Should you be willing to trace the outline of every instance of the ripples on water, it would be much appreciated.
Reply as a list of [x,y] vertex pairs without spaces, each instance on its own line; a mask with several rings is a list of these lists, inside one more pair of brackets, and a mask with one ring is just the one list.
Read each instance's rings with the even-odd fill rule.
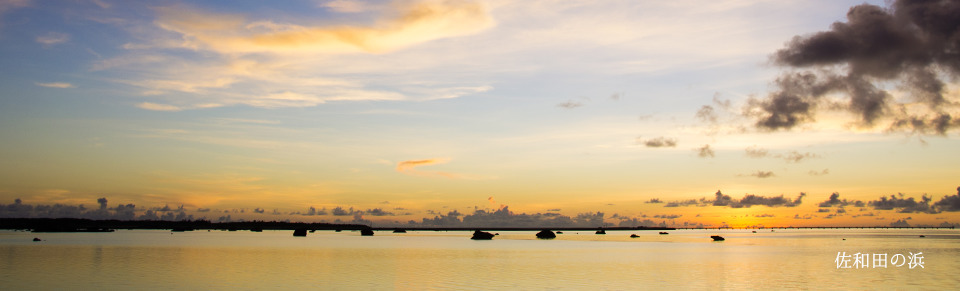
[[[317,231],[305,237],[292,237],[292,231],[236,232],[211,231],[177,232],[145,230],[119,231],[112,233],[35,233],[0,231],[0,290],[122,289],[276,289],[299,288],[324,289],[405,289],[606,289],[610,290],[695,288],[700,289],[866,289],[950,289],[960,286],[960,232],[953,230],[779,230],[775,232],[742,230],[679,230],[663,236],[654,231],[608,231],[607,235],[568,231],[552,240],[537,240],[532,232],[503,232],[492,241],[470,241],[470,232],[411,231],[407,233],[378,232],[372,237],[361,237],[358,232]],[[924,268],[895,267],[856,269],[836,269],[837,252],[901,254],[923,252]],[[728,240],[714,243],[709,235],[723,235]],[[32,237],[41,237],[46,241],[32,242]],[[629,238],[633,232],[641,237]]]

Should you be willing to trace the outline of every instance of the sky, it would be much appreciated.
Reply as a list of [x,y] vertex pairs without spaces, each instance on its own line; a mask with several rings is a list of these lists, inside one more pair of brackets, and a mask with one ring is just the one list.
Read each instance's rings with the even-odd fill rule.
[[460,1],[426,0],[370,1],[344,0],[292,1],[51,1],[1,0],[0,15],[0,217],[117,217],[142,219],[277,220],[406,224],[554,222],[684,226],[783,226],[936,225],[960,223],[959,79],[960,3],[904,1]]

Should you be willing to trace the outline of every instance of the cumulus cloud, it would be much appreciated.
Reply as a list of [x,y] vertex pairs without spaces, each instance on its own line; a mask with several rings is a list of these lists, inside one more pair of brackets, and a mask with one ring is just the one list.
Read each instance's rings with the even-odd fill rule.
[[654,204],[665,203],[662,201],[658,198],[651,198],[651,199],[644,202],[645,203],[652,203]]
[[76,87],[73,84],[64,82],[52,82],[46,83],[38,82],[34,84],[41,87],[56,88],[72,88]]
[[668,202],[664,207],[695,206],[721,206],[735,208],[748,208],[752,206],[759,205],[771,207],[794,207],[802,204],[802,198],[807,195],[801,192],[796,199],[792,200],[786,198],[782,195],[773,197],[768,197],[751,194],[746,194],[742,199],[735,199],[728,195],[723,194],[719,189],[715,194],[714,200],[709,200],[704,197],[698,200],[693,199]]
[[424,218],[420,221],[411,221],[406,225],[415,226],[437,226],[460,227],[582,227],[595,227],[612,226],[612,224],[603,222],[606,215],[602,212],[590,213],[581,213],[573,217],[552,213],[536,213],[532,214],[522,213],[513,213],[507,206],[494,210],[485,210],[479,209],[470,214],[463,214],[455,210],[444,215],[440,214],[432,218]]
[[805,152],[801,152],[794,150],[785,153],[771,154],[769,150],[757,147],[758,146],[753,146],[745,149],[745,155],[750,158],[765,158],[769,157],[783,160],[789,163],[798,163],[805,160],[813,158],[818,158],[821,156],[815,153]]
[[715,157],[715,153],[711,148],[709,144],[705,144],[705,145],[699,148],[695,149],[695,151],[697,151],[699,157],[704,158],[711,158]]
[[703,105],[697,112],[695,116],[700,120],[704,122],[713,124],[717,123],[718,119],[717,114],[712,106],[708,105]]
[[798,163],[804,160],[811,158],[819,158],[819,155],[807,152],[805,153],[801,153],[797,151],[791,151],[785,154],[779,154],[774,157],[780,158],[788,162],[793,163]]
[[745,149],[745,154],[747,157],[754,158],[762,158],[766,157],[769,153],[769,151],[765,149],[756,147],[757,146],[753,146]]
[[375,216],[391,216],[396,215],[392,212],[384,211],[383,209],[379,208],[375,208],[373,209],[369,209],[365,211],[364,210],[364,214]]
[[828,200],[824,201],[819,204],[819,207],[831,207],[838,206],[842,207],[845,206],[852,205],[856,207],[864,207],[865,203],[860,200],[853,201],[849,201],[846,199],[839,199],[840,195],[838,192],[834,192],[829,196]]
[[[960,54],[956,49],[960,43],[960,22],[956,17],[960,12],[960,1],[919,1],[897,0],[887,9],[868,4],[854,6],[847,12],[847,22],[835,22],[829,30],[806,36],[797,36],[772,56],[774,63],[797,71],[785,73],[774,82],[779,89],[763,98],[751,98],[743,112],[756,120],[755,127],[764,130],[788,130],[804,123],[813,122],[818,110],[836,108],[852,113],[860,126],[872,128],[883,120],[889,121],[888,130],[943,135],[960,124],[960,119],[955,118],[957,103],[949,100],[943,77],[956,78],[960,71]],[[883,82],[895,82],[912,97],[910,101],[900,102],[884,88]]]
[[775,174],[771,171],[766,171],[758,170],[757,172],[749,174],[749,176],[751,176],[762,179],[766,178],[775,177]]
[[660,215],[654,215],[653,218],[672,219],[676,219],[682,217],[682,215],[676,214],[664,214]]
[[916,201],[913,197],[905,198],[903,193],[898,193],[898,195],[891,195],[889,197],[881,197],[877,200],[871,201],[867,204],[877,210],[896,210],[901,213],[912,213],[916,212],[927,213],[937,213],[938,211],[929,204],[933,200],[926,195],[923,195],[920,201]]
[[940,201],[936,202],[934,206],[938,209],[942,211],[955,212],[960,211],[960,187],[957,187],[957,195],[944,196]]
[[183,206],[172,208],[167,206],[148,209],[138,208],[133,204],[119,204],[115,207],[109,207],[107,198],[96,198],[97,208],[93,209],[86,208],[83,204],[77,205],[54,204],[50,205],[40,204],[36,205],[26,204],[19,198],[14,200],[13,204],[0,204],[0,218],[80,218],[102,220],[159,220],[172,221],[193,220],[193,215],[187,214]]
[[637,141],[647,147],[657,148],[664,147],[677,147],[677,140],[672,138],[660,137],[655,138],[643,141],[638,138]]
[[911,227],[911,225],[906,221],[910,218],[906,219],[900,219],[894,222],[890,223],[890,226],[893,227]]

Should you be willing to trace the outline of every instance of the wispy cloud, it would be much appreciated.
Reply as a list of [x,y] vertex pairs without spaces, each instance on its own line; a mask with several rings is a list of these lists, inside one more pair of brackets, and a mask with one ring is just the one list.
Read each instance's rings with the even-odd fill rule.
[[72,88],[76,87],[73,84],[64,82],[52,82],[48,83],[36,82],[35,85],[43,87],[54,88]]
[[567,101],[562,103],[557,104],[557,106],[563,108],[568,109],[572,109],[584,106],[584,104],[580,102],[571,101]]
[[35,41],[46,46],[50,46],[62,43],[69,41],[70,37],[68,34],[55,32],[51,32],[44,35],[36,37]]
[[[376,24],[368,26],[309,26],[269,21],[248,21],[243,16],[210,13],[183,7],[166,7],[157,9],[159,16],[156,23],[162,28],[185,36],[181,46],[188,48],[210,50],[222,53],[316,53],[385,52],[432,40],[475,33],[493,26],[494,22],[484,4],[469,1],[418,1],[414,2],[399,2],[393,6],[396,17],[377,20]],[[350,1],[334,1],[327,4],[342,9],[362,11],[362,6]]]
[[417,168],[420,167],[448,163],[450,159],[438,158],[433,159],[400,161],[396,166],[396,171],[405,174],[417,176],[432,177],[440,177],[456,179],[464,177],[461,175],[452,173],[437,171],[422,171]]
[[749,176],[753,176],[754,177],[763,179],[764,178],[768,178],[773,177],[776,175],[771,171],[766,171],[758,170],[757,172],[749,174]]
[[383,8],[369,2],[354,0],[318,0],[318,6],[324,8],[337,12],[342,13],[358,13],[368,11],[374,9]]
[[148,102],[143,102],[136,105],[139,108],[147,110],[156,111],[180,111],[184,109],[173,105],[164,104],[160,104]]
[[820,176],[827,175],[830,173],[829,169],[825,169],[827,168],[824,169],[820,171],[810,170],[808,173],[809,175],[814,176]]
[[[439,39],[468,36],[485,30],[495,25],[486,4],[469,1],[400,1],[371,10],[363,9],[365,19],[372,19],[369,24],[318,25],[306,23],[289,23],[266,19],[250,20],[244,15],[214,13],[184,5],[178,5],[156,8],[155,20],[129,32],[141,40],[125,44],[126,54],[97,61],[91,66],[91,70],[114,74],[113,81],[141,88],[144,96],[154,98],[150,103],[171,103],[183,110],[202,108],[196,104],[243,105],[265,108],[310,107],[332,102],[367,101],[421,101],[456,98],[492,90],[491,86],[450,76],[438,77],[433,75],[445,75],[427,69],[431,65],[409,58],[388,58],[381,56]],[[341,1],[327,1],[319,4],[343,8],[363,2]],[[413,79],[411,72],[422,75]]]

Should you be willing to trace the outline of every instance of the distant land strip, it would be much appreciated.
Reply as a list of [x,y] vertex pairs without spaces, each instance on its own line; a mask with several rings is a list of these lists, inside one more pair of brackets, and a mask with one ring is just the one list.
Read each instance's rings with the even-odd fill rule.
[[35,232],[108,232],[118,229],[168,229],[174,231],[207,230],[251,230],[255,231],[270,230],[295,230],[299,229],[314,230],[359,230],[392,231],[400,230],[413,231],[471,231],[475,230],[494,231],[536,231],[541,230],[566,231],[594,231],[598,230],[623,231],[718,229],[853,229],[954,229],[954,226],[945,227],[931,226],[848,226],[774,227],[749,227],[735,228],[731,227],[699,228],[647,227],[642,226],[636,227],[465,227],[461,226],[455,227],[397,227],[372,227],[360,224],[342,224],[264,221],[224,222],[212,222],[204,220],[184,221],[155,221],[133,220],[129,221],[113,220],[97,220],[70,218],[0,218],[0,229],[23,230],[29,230]]

